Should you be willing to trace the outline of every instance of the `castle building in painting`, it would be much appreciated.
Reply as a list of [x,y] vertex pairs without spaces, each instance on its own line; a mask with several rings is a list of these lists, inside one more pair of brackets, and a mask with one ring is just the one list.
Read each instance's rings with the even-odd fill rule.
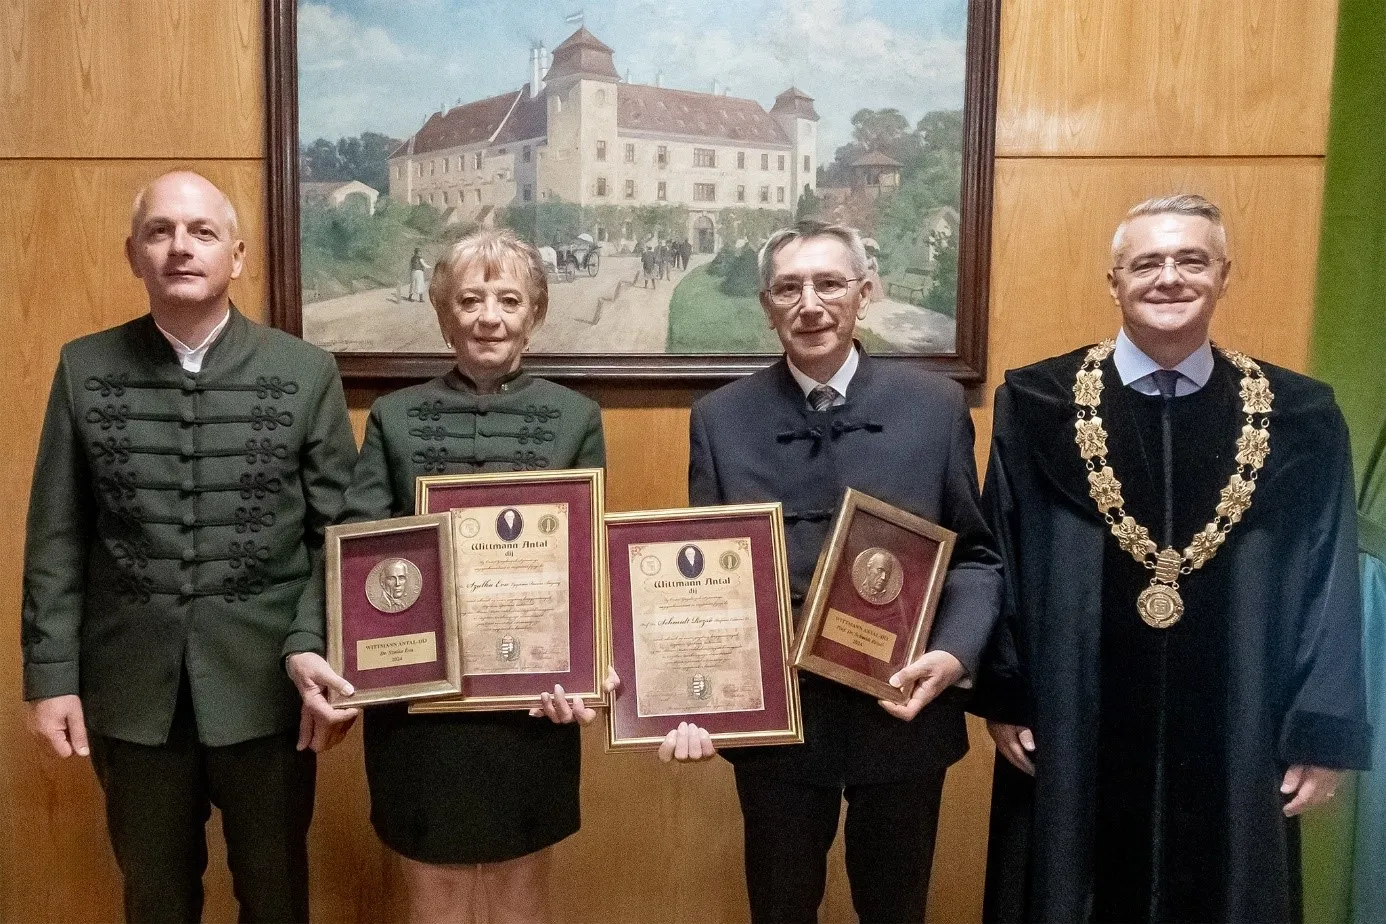
[[689,210],[687,236],[697,250],[709,252],[721,245],[716,214],[727,207],[793,211],[805,188],[816,189],[818,117],[811,98],[793,86],[779,95],[768,111],[758,102],[721,92],[701,93],[623,81],[615,68],[613,51],[583,27],[554,49],[548,68],[542,49],[531,49],[531,81],[517,90],[435,113],[389,159],[389,195],[398,201],[429,204],[449,213],[453,220],[490,224],[497,209],[523,204],[560,201],[585,206],[683,205]]

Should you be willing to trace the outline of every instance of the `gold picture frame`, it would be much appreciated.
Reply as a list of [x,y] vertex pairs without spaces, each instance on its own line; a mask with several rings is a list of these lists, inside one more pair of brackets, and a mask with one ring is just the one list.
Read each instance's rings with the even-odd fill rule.
[[[909,692],[890,685],[885,679],[924,653],[956,538],[956,533],[864,493],[847,488],[818,561],[805,600],[793,661],[797,666],[888,702],[907,701]],[[901,559],[912,560],[921,548],[932,544],[932,556],[923,568],[903,565]],[[858,536],[858,517],[864,515],[877,521],[869,537]],[[918,537],[924,542],[910,542],[909,536]],[[843,568],[849,556],[853,564]]]
[[[526,710],[540,705],[540,693],[552,690],[555,683],[562,683],[566,695],[579,695],[592,707],[606,706],[605,620],[601,617],[606,579],[605,531],[601,522],[604,511],[604,470],[597,468],[545,471],[499,472],[421,476],[416,481],[415,511],[439,513],[441,503],[451,510],[464,498],[469,506],[522,506],[526,504],[560,502],[587,508],[587,514],[577,514],[568,520],[569,564],[588,562],[587,576],[569,574],[569,650],[592,651],[590,659],[579,665],[575,656],[567,672],[468,675],[464,658],[460,690],[448,696],[411,702],[410,713]],[[462,588],[453,577],[459,644],[466,650],[467,615]],[[581,524],[586,524],[588,535],[580,538]],[[454,543],[455,555],[467,554]],[[584,578],[589,587],[581,588]]]
[[[656,749],[679,721],[691,721],[707,729],[717,747],[803,743],[803,726],[797,679],[790,660],[793,629],[782,506],[776,502],[607,514],[607,596],[603,609],[607,619],[607,659],[623,679],[608,708],[607,751]],[[702,578],[704,568],[710,568],[698,543],[720,548],[727,543],[744,543],[750,558],[749,591],[754,601],[755,672],[760,684],[760,707],[698,712],[698,708],[641,713],[641,678],[637,669],[636,582],[643,598],[659,570],[646,570],[645,562],[674,545],[680,554],[693,547],[687,566],[677,565],[683,579],[671,581],[680,588],[658,593],[695,593],[701,585],[733,580],[729,577]],[[688,696],[712,699],[723,690],[739,688],[721,683],[714,673],[694,672]],[[741,552],[720,551],[718,568],[731,573],[741,566]],[[663,681],[667,666],[649,671]],[[747,593],[743,584],[734,593]]]
[[[327,659],[333,671],[351,681],[356,691],[348,697],[331,690],[328,701],[339,707],[369,706],[458,693],[462,688],[461,661],[451,562],[453,557],[451,519],[447,513],[327,526],[325,533],[325,566]],[[393,550],[408,533],[433,532],[437,560],[431,564],[431,593],[417,564],[401,555],[398,559],[420,571],[419,588],[407,588],[410,578],[405,578],[405,592],[414,597],[397,610],[376,602],[365,588],[367,579],[395,556]],[[426,607],[410,618],[411,633],[360,637],[358,631],[346,632],[345,622],[404,619],[421,598]],[[417,675],[419,663],[438,664],[443,674],[429,679],[371,685],[368,681],[392,674]],[[361,587],[367,603],[354,598],[348,607],[344,600],[344,577],[349,574]],[[372,539],[395,540],[369,544],[382,547],[353,554],[352,545],[366,545]],[[362,669],[361,661],[369,651],[378,663]],[[432,659],[407,661],[427,652],[428,646],[435,646]],[[347,634],[355,644],[354,656],[348,656]],[[361,572],[369,564],[371,569],[363,580]],[[391,657],[408,663],[388,664]],[[374,669],[390,672],[376,676]]]

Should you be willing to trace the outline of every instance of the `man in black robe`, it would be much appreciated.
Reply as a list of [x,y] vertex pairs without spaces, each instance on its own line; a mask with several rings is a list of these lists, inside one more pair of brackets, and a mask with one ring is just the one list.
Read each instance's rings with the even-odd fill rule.
[[[1245,407],[1249,363],[1211,347],[1207,330],[1230,270],[1220,212],[1201,196],[1177,196],[1141,203],[1115,233],[1109,286],[1123,318],[1116,340],[1011,371],[997,393],[993,449],[983,496],[1008,572],[1003,613],[983,665],[973,710],[986,718],[997,747],[985,916],[992,921],[1290,921],[1300,917],[1298,813],[1331,798],[1342,770],[1366,767],[1369,733],[1365,715],[1352,472],[1346,428],[1329,387],[1264,362],[1259,367],[1271,394],[1269,414]],[[1180,619],[1157,629],[1164,613],[1138,612],[1138,596],[1157,584],[1183,598]],[[1079,405],[1075,382],[1084,367],[1101,375],[1097,406]],[[1079,410],[1101,421],[1105,439],[1080,450]],[[1269,450],[1249,490],[1237,481],[1252,474],[1257,430],[1265,425]],[[1120,483],[1124,509],[1094,485],[1107,465]],[[1149,531],[1121,542],[1109,527],[1127,518]],[[1160,548],[1180,571],[1155,571]]]

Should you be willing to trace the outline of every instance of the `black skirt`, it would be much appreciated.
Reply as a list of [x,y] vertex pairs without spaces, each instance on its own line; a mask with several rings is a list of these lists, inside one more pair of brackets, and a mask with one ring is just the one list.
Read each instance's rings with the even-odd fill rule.
[[497,863],[534,853],[576,832],[579,827],[580,728],[575,724],[560,725],[519,712],[503,712],[409,715],[404,705],[367,708],[364,724],[365,763],[371,799],[371,822],[385,845],[409,859],[436,864]]

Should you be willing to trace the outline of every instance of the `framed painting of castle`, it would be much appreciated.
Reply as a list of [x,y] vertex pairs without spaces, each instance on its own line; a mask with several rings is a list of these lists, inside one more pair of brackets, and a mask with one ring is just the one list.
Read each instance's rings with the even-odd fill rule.
[[886,0],[807,6],[795,0],[581,0],[536,4],[483,0],[266,0],[271,322],[334,353],[347,378],[420,378],[439,374],[452,364],[428,299],[428,273],[450,245],[478,228],[507,227],[537,246],[548,270],[550,313],[532,339],[526,367],[549,378],[721,380],[761,369],[781,353],[757,300],[756,252],[774,230],[806,217],[852,225],[866,237],[876,291],[857,332],[868,352],[980,382],[985,365],[999,0]]

